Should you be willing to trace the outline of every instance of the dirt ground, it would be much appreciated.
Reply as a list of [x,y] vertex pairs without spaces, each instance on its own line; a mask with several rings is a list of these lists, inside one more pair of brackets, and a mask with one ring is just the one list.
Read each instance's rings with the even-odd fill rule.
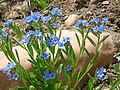
[[[93,4],[89,4],[91,3],[83,0],[76,0],[76,2],[71,4],[70,5],[65,2],[62,2],[58,3],[59,8],[61,9],[63,13],[63,17],[67,17],[66,18],[62,18],[64,19],[60,21],[60,24],[63,29],[68,29],[70,30],[74,28],[72,27],[66,27],[64,24],[64,23],[68,16],[72,14],[76,14],[79,15],[79,18],[82,19],[90,20],[91,18],[96,17],[102,18],[103,17],[107,17],[109,22],[108,21],[107,28],[107,32],[111,33],[112,37],[113,35],[113,40],[115,48],[115,52],[120,52],[120,0],[106,0],[110,3],[103,3],[105,0],[104,1]],[[11,18],[10,14],[12,15],[15,20],[14,21],[19,24],[20,27],[24,30],[23,28],[25,28],[22,24],[25,17],[26,16],[30,14],[30,9],[28,4],[26,4],[26,2],[23,3],[24,0],[18,0],[17,2],[14,0],[12,2],[5,0],[0,0],[0,22],[2,23],[6,21],[6,20]],[[43,15],[44,10],[40,8],[38,8],[39,12],[41,12]],[[51,6],[47,7],[50,9],[55,6],[53,5],[55,4],[51,4]],[[34,6],[33,8],[34,4],[31,9],[32,10],[34,11],[37,10]],[[21,10],[20,6],[22,6],[22,4],[25,9],[23,10]],[[11,14],[12,13],[14,14]]]

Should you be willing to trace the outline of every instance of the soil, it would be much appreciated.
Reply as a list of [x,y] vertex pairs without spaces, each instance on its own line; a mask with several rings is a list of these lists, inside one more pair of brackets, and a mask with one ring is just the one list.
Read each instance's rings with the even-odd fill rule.
[[[74,3],[69,4],[66,2],[64,1],[63,3],[62,1],[57,3],[57,4],[59,7],[63,12],[63,17],[67,17],[65,18],[63,18],[60,22],[61,28],[66,29],[73,30],[73,27],[66,27],[64,24],[64,23],[68,16],[72,14],[76,14],[80,16],[79,17],[80,19],[84,19],[89,20],[94,17],[98,17],[100,18],[107,17],[109,21],[106,28],[107,30],[107,32],[111,33],[112,37],[113,35],[113,40],[115,48],[115,53],[120,52],[120,0],[108,0],[109,3],[107,4],[103,4],[104,0],[103,2],[98,2],[94,4],[89,4],[91,3],[84,0],[76,0],[76,2]],[[26,16],[30,14],[29,8],[27,5],[26,8],[27,8],[26,11],[22,11],[21,9],[19,10],[17,10],[14,8],[17,4],[18,6],[23,5],[23,1],[25,0],[17,0],[19,1],[12,0],[9,2],[8,2],[4,0],[3,0],[1,1],[0,2],[0,22],[2,23],[6,21],[6,20],[10,18],[11,17],[8,17],[11,12],[16,11],[18,14],[18,16],[14,18],[16,23],[19,23],[19,26],[24,30],[25,27],[22,25],[24,24],[22,24],[25,17]],[[40,8],[38,8],[39,12],[43,13],[45,10],[44,8],[44,10]],[[48,8],[50,9],[55,6],[53,2]],[[31,10],[36,10],[36,8],[32,8]],[[12,1],[14,2],[11,2]],[[11,9],[12,8],[14,9]]]

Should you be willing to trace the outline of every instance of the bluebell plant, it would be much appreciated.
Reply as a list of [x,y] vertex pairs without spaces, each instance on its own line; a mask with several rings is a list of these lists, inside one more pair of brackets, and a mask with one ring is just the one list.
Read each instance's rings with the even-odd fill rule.
[[[38,13],[36,12],[26,17],[23,23],[29,25],[33,27],[33,30],[29,30],[23,37],[23,35],[20,29],[17,25],[11,22],[15,20],[8,20],[8,21],[4,23],[3,28],[8,27],[12,28],[14,32],[15,32],[19,39],[17,40],[9,35],[9,30],[7,33],[6,29],[0,29],[0,41],[2,41],[1,48],[4,53],[8,59],[8,60],[12,63],[7,65],[5,69],[4,68],[3,73],[6,73],[7,76],[12,79],[15,80],[19,79],[23,81],[26,90],[29,90],[29,88],[34,87],[35,90],[73,90],[78,89],[78,85],[82,78],[87,74],[94,64],[98,56],[100,51],[102,48],[103,44],[109,35],[107,35],[103,38],[101,40],[100,35],[105,29],[105,26],[108,20],[107,18],[103,18],[102,20],[99,18],[94,18],[89,21],[87,20],[83,20],[79,19],[74,26],[79,33],[81,34],[82,38],[82,43],[80,44],[79,36],[76,33],[76,38],[78,42],[80,50],[79,56],[76,58],[73,47],[72,48],[71,42],[71,38],[69,37],[61,37],[62,30],[59,35],[56,34],[59,26],[59,23],[56,21],[62,16],[62,12],[56,7],[57,8],[53,8],[47,16],[42,16]],[[20,64],[20,59],[19,54],[17,50],[16,49],[14,54],[13,52],[12,47],[12,40],[13,40],[24,49],[25,49],[30,57],[31,58],[27,60],[30,62],[33,69],[32,71],[28,73]],[[74,73],[74,71],[77,67],[77,65],[79,62],[84,52],[86,52],[88,57],[89,60],[90,58],[90,61],[85,71],[84,73],[81,66],[78,74]],[[97,48],[93,57],[90,57],[89,50],[88,52],[85,48],[85,42],[86,38]],[[102,80],[104,76],[105,70],[106,69],[102,68],[98,72],[98,79]],[[96,44],[92,38],[87,35],[91,31],[98,39],[98,44]],[[61,80],[59,78],[60,74],[64,74],[66,78],[64,79],[66,80],[65,84],[62,84]],[[49,33],[45,33],[44,30],[44,25],[46,25]],[[87,34],[86,35],[84,29],[88,28]],[[64,53],[68,59],[67,61],[63,54]],[[72,82],[75,82],[75,84],[71,86]],[[37,55],[33,54],[37,52]]]

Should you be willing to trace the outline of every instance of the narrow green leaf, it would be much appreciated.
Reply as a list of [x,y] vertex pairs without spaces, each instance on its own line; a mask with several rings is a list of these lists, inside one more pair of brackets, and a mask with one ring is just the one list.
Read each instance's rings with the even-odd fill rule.
[[77,34],[78,33],[75,33],[77,40],[79,47],[80,49],[80,40]]
[[89,41],[90,41],[92,45],[96,47],[96,43],[88,36],[87,37]]
[[104,38],[99,42],[101,43],[105,41],[110,35],[106,35],[108,36],[104,36]]
[[91,59],[89,51],[85,48],[85,51],[90,62]]
[[83,68],[81,66],[77,76],[77,82],[79,80],[83,73]]
[[19,64],[20,62],[20,60],[17,49],[15,49],[16,54]]
[[58,76],[62,73],[63,69],[63,64],[60,64],[56,72],[57,76]]

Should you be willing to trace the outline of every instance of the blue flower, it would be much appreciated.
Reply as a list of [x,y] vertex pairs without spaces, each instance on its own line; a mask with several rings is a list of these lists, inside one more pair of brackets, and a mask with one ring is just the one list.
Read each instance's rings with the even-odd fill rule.
[[16,72],[15,74],[13,74],[12,78],[13,80],[17,80],[19,76]]
[[11,79],[12,77],[12,75],[9,71],[8,73],[7,71],[6,76]]
[[108,18],[102,18],[103,25],[104,23],[105,25],[108,21]]
[[62,15],[62,12],[61,11],[57,11],[57,13],[56,13],[58,17]]
[[47,22],[51,20],[51,19],[50,15],[46,16],[42,16],[41,19],[43,22]]
[[49,59],[50,55],[50,53],[48,52],[44,52],[42,56],[41,57],[45,60]]
[[50,74],[51,73],[47,70],[45,70],[44,73],[45,80],[50,80],[51,79]]
[[50,72],[47,70],[45,70],[44,73],[45,80],[48,80],[56,78],[56,77],[55,73],[51,72]]
[[100,23],[100,18],[95,18],[95,22]]
[[83,25],[85,26],[89,26],[89,23],[85,20],[83,20]]
[[93,30],[94,32],[98,32],[99,28],[98,26],[94,27]]
[[29,39],[26,35],[22,40],[23,43],[28,44],[29,43]]
[[77,22],[77,24],[82,25],[82,20],[80,18]]
[[64,49],[64,42],[63,41],[59,41],[58,44],[58,48],[60,49]]
[[50,39],[52,39],[56,36],[54,34],[50,34]]
[[2,35],[0,35],[0,40],[2,40]]
[[49,38],[47,41],[46,39],[46,44],[49,45],[51,41]]
[[100,18],[94,18],[89,21],[92,23],[97,22],[95,23],[100,23]]
[[68,65],[66,68],[67,71],[72,71],[72,66]]
[[96,20],[96,18],[94,18],[90,20],[90,23],[94,23]]
[[37,30],[36,32],[35,30],[35,37],[36,35],[39,39],[43,39],[42,32],[39,31],[41,30]]
[[32,22],[33,18],[31,16],[27,16],[25,20],[23,22],[24,24],[28,24],[28,23]]
[[2,72],[5,73],[9,71],[11,65],[9,64],[7,64],[7,65],[3,70]]
[[16,64],[13,62],[10,63],[10,68],[15,68]]
[[9,25],[13,20],[14,19],[10,19],[4,23],[4,25],[5,27],[9,26]]
[[58,10],[57,6],[56,8],[54,8],[49,12],[53,15],[56,14],[56,13]]
[[101,67],[97,73],[97,77],[99,80],[103,80],[104,78],[104,74],[106,73],[106,69],[102,67]]
[[3,36],[7,36],[8,34],[6,31],[5,27],[3,30],[2,28],[2,34]]
[[105,26],[101,25],[100,26],[99,30],[100,28],[100,32],[103,32],[105,30]]
[[57,29],[58,28],[58,24],[54,23],[52,24],[52,28]]
[[34,22],[38,22],[38,20],[39,20],[41,15],[38,13],[36,12],[31,15],[26,17],[26,19],[22,22],[25,24],[27,24],[33,21]]
[[52,72],[50,74],[50,78],[54,79],[55,77],[56,79],[56,74]]
[[74,25],[75,26],[73,27],[78,29],[80,25],[78,23]]
[[32,17],[32,19],[34,22],[38,22],[41,16],[39,13],[35,12],[31,15]]
[[68,42],[70,42],[71,38],[70,40],[70,37],[66,37],[65,39],[64,36],[62,40],[58,42],[58,48],[60,49],[64,49],[65,44]]
[[55,46],[55,45],[59,40],[54,34],[50,34],[50,39],[46,40],[46,44],[51,46]]

